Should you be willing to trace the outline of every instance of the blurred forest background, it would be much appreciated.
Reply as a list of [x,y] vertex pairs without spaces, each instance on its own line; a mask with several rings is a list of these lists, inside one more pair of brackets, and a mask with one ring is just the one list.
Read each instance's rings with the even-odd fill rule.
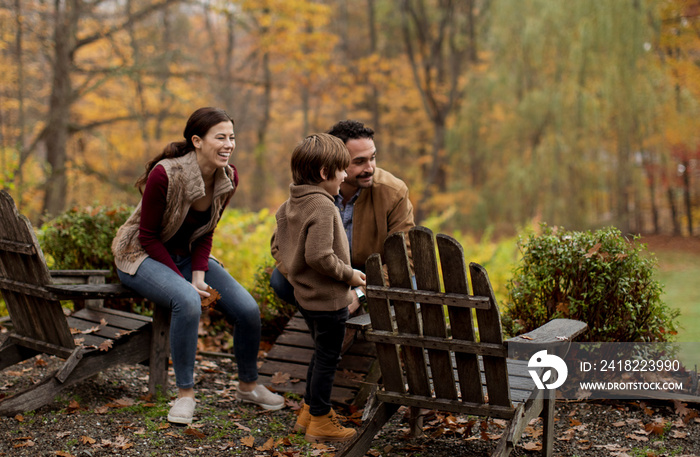
[[429,218],[436,229],[512,234],[537,220],[578,230],[613,224],[624,233],[695,235],[700,229],[700,166],[700,0],[579,0],[563,2],[539,0],[0,0],[0,187],[8,189],[24,212],[37,224],[71,207],[117,203],[135,205],[140,197],[133,184],[147,161],[161,151],[167,142],[180,140],[187,116],[199,106],[222,106],[235,120],[237,147],[232,161],[241,173],[241,186],[231,206],[250,211],[275,210],[288,195],[290,150],[306,134],[327,130],[336,120],[359,119],[375,129],[379,165],[402,177],[410,187],[419,223]]

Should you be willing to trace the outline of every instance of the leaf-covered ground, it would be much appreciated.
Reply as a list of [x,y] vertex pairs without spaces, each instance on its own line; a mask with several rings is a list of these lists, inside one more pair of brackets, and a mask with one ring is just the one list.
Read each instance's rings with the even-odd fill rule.
[[[197,366],[197,385],[198,405],[195,422],[189,427],[172,426],[165,419],[170,398],[146,398],[147,368],[124,366],[113,368],[69,390],[49,406],[14,417],[0,417],[0,456],[221,456],[229,455],[286,457],[332,455],[335,448],[306,443],[302,436],[292,433],[298,398],[287,398],[288,408],[272,413],[235,403],[234,398],[237,383],[234,363],[230,359],[206,357],[199,360]],[[555,456],[700,456],[700,422],[697,404],[628,401],[624,402],[557,402]],[[424,419],[424,437],[414,439],[407,437],[407,426],[400,411],[375,439],[369,456],[487,456],[495,447],[496,440],[502,432],[503,422],[431,412]],[[8,395],[56,368],[58,360],[44,357],[25,362],[0,372],[0,396]],[[535,423],[526,429],[523,439],[512,455],[517,456],[539,455],[541,443],[541,423]],[[359,426],[360,412],[345,411],[348,426]]]

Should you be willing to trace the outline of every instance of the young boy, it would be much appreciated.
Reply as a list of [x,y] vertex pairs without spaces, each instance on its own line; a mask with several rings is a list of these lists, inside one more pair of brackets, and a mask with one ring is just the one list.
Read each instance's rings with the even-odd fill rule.
[[351,267],[348,241],[334,200],[345,177],[350,160],[350,156],[343,142],[334,136],[322,133],[308,136],[294,148],[291,160],[293,182],[290,186],[290,197],[276,212],[277,226],[271,248],[279,267],[293,286],[296,302],[308,326],[314,342],[314,352],[308,367],[304,404],[295,426],[295,431],[305,431],[305,439],[310,442],[329,441],[345,441],[355,436],[356,430],[341,426],[331,405],[331,391],[345,333],[345,323],[349,316],[348,305],[352,302],[351,287],[365,286],[365,274]]

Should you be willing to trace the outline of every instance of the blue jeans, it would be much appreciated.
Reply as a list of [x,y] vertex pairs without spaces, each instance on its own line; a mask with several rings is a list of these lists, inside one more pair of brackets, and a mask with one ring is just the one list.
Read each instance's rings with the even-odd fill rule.
[[[165,307],[171,310],[170,345],[177,387],[183,389],[192,388],[194,384],[194,367],[197,348],[199,322],[201,314],[201,298],[190,282],[192,274],[191,257],[173,256],[175,263],[185,279],[164,264],[149,257],[139,267],[135,275],[130,275],[117,269],[121,282],[158,306]],[[252,382],[258,379],[257,360],[261,335],[261,323],[259,307],[251,295],[216,261],[209,259],[209,269],[205,274],[205,282],[220,293],[221,297],[215,306],[234,327],[234,349],[239,375],[239,380],[243,382]]]
[[349,316],[349,312],[347,307],[337,311],[309,311],[297,306],[306,322],[314,343],[314,351],[307,372],[307,379],[304,400],[309,406],[311,415],[320,416],[329,413],[331,409],[331,395],[334,379],[341,356],[341,351],[345,333],[345,324]]
[[294,288],[284,275],[275,267],[270,278],[270,285],[275,292],[279,298],[290,304],[296,304],[296,300],[294,294]]

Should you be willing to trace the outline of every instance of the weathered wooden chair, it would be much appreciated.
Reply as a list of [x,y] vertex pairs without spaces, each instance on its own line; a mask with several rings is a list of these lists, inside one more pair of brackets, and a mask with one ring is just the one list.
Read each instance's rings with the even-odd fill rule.
[[[157,307],[153,318],[101,307],[101,298],[136,298],[139,296],[119,284],[104,284],[104,271],[74,271],[53,272],[48,269],[42,252],[30,222],[19,213],[10,195],[5,191],[0,191],[0,292],[11,318],[12,330],[0,345],[0,370],[39,354],[54,355],[66,360],[59,369],[25,390],[0,400],[0,414],[9,415],[36,409],[53,401],[59,392],[116,364],[125,363],[129,364],[150,362],[149,390],[153,393],[167,386],[168,344],[170,313]],[[66,317],[61,306],[61,299],[85,303],[83,308]]]
[[[420,408],[508,420],[507,425],[493,455],[506,457],[517,443],[524,428],[532,418],[543,416],[543,455],[551,456],[553,443],[554,391],[537,389],[528,371],[527,361],[508,359],[508,344],[528,344],[532,350],[557,344],[561,346],[586,330],[586,323],[565,319],[555,319],[524,337],[503,341],[499,309],[485,269],[474,262],[469,265],[473,294],[469,293],[463,249],[454,239],[444,235],[437,236],[444,291],[442,292],[433,234],[427,228],[417,227],[409,231],[417,290],[413,288],[403,233],[392,234],[385,242],[385,260],[375,253],[367,262],[367,294],[369,302],[369,323],[361,316],[352,324],[364,330],[366,339],[375,343],[382,377],[382,384],[368,403],[362,427],[354,438],[336,456],[363,456],[370,446],[374,436],[402,404],[411,408],[415,419]],[[416,419],[411,424],[416,435],[423,428]],[[386,286],[382,260],[386,263],[390,287]],[[478,327],[474,326],[472,314],[474,308]]]

